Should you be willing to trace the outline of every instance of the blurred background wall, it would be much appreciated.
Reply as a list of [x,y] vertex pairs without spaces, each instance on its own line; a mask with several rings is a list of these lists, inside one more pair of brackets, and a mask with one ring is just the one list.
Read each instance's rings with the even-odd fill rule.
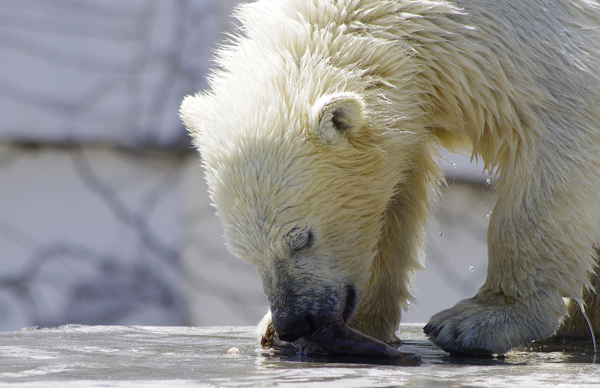
[[[15,330],[29,326],[54,326],[69,323],[143,325],[254,325],[266,311],[267,305],[255,269],[229,254],[222,238],[221,226],[210,205],[198,158],[176,113],[182,97],[206,87],[205,78],[214,46],[225,39],[221,31],[232,30],[234,21],[229,16],[234,0],[59,0],[2,0],[0,10],[0,331]],[[491,188],[483,174],[465,158],[446,154],[444,164],[448,181],[443,197],[434,204],[435,223],[431,224],[431,236],[426,271],[419,273],[415,295],[418,300],[405,315],[404,322],[424,322],[435,312],[473,294],[485,279],[487,216],[492,208]]]

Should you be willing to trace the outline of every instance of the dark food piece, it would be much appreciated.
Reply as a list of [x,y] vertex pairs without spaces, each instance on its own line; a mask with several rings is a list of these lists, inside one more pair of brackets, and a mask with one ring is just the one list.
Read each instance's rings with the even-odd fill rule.
[[417,365],[420,361],[420,358],[411,354],[401,352],[383,342],[365,334],[342,323],[333,323],[321,327],[308,336],[300,338],[292,343],[283,341],[278,338],[277,334],[270,326],[262,342],[263,346],[268,343],[273,346],[279,348],[288,348],[295,347],[298,353],[309,355],[329,355],[389,359],[401,364]]

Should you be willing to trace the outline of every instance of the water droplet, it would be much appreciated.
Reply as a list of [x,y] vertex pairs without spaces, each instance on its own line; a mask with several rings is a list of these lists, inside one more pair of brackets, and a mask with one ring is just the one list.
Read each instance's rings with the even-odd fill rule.
[[485,218],[489,219],[490,219],[490,218],[492,214],[492,212],[491,212],[485,216],[487,217]]
[[455,168],[457,168],[457,164],[456,163],[452,163],[452,167]]
[[490,185],[492,182],[491,183],[491,179],[488,178],[487,180],[486,178],[486,184]]
[[475,269],[474,266],[470,266],[469,269],[470,272],[474,272]]
[[442,232],[441,231],[437,234],[441,237],[442,236]]

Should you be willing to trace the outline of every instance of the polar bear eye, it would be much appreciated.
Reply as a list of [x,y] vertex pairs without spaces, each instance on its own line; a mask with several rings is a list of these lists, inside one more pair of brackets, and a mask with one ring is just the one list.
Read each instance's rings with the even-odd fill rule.
[[291,252],[295,253],[309,249],[314,243],[315,238],[312,230],[298,227],[295,227],[286,234],[285,239],[288,245]]

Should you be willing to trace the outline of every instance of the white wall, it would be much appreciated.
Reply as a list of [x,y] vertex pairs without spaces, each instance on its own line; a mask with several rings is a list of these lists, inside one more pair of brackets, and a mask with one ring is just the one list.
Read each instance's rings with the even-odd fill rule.
[[182,292],[179,253],[182,240],[181,207],[182,187],[182,167],[186,159],[159,152],[139,152],[134,154],[111,149],[86,147],[61,149],[43,147],[28,149],[12,146],[1,146],[0,158],[6,161],[0,169],[0,202],[2,209],[0,216],[0,252],[2,264],[0,284],[0,329],[13,329],[34,325],[52,326],[67,323],[186,324],[186,306]]
[[222,31],[231,27],[231,0],[149,0],[58,1],[14,0],[0,4],[0,177],[0,330],[11,330],[32,325],[56,325],[65,323],[190,324],[181,261],[185,224],[183,173],[187,164],[196,159],[177,114],[181,98],[202,88],[214,44],[224,38]]
[[214,42],[223,39],[222,31],[230,26],[229,13],[233,0],[178,0],[156,1],[143,0],[63,1],[9,0],[0,5],[0,106],[2,117],[0,133],[4,141],[103,143],[133,146],[168,146],[186,141],[177,113],[182,95],[194,92],[205,84],[204,79]]

